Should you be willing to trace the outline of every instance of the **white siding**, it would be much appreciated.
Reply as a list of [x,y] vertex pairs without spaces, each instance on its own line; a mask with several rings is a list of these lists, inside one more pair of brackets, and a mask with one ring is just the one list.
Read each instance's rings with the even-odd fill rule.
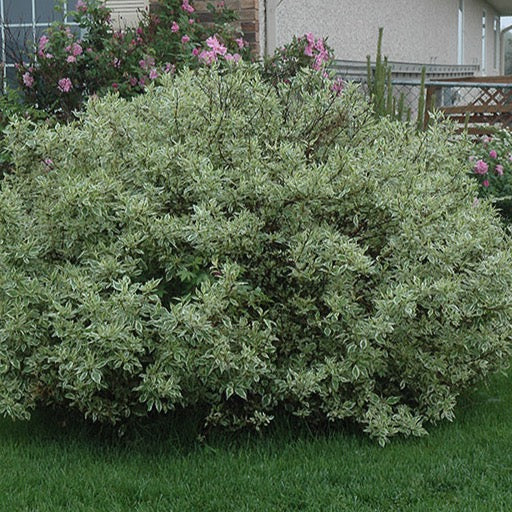
[[149,1],[147,0],[107,0],[106,4],[112,11],[112,16],[115,23],[121,28],[125,26],[131,26],[136,25],[137,21],[138,21],[140,12],[148,7]]

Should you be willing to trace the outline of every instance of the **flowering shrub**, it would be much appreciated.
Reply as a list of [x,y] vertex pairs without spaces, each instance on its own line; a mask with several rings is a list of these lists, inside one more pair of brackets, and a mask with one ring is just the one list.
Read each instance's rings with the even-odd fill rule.
[[144,91],[149,84],[155,82],[163,75],[184,67],[196,67],[204,63],[237,61],[249,55],[248,46],[242,37],[236,34],[229,23],[235,15],[220,4],[216,7],[210,6],[213,22],[207,25],[200,22],[190,0],[164,0],[157,14],[145,14],[137,27],[119,31],[114,30],[109,9],[99,0],[78,0],[75,13],[71,13],[84,35],[82,39],[63,23],[57,22],[39,40],[30,63],[18,63],[18,78],[26,99],[31,104],[50,112],[54,112],[65,118],[72,116],[74,111],[79,110],[86,98],[94,94],[103,94],[109,91],[118,91],[121,96],[129,97]]
[[[303,68],[310,68],[320,72],[327,78],[328,75],[326,70],[333,58],[333,52],[324,39],[315,37],[312,33],[308,33],[301,37],[294,36],[291,42],[283,47],[276,50],[273,56],[268,57],[264,60],[263,71],[264,77],[275,84],[284,81],[289,81]],[[341,83],[337,82],[337,87],[341,87]]]
[[[156,16],[147,16],[143,24],[146,28],[145,36],[153,50],[154,55],[176,55],[173,64],[180,68],[185,64],[189,67],[197,67],[198,63],[207,63],[229,61],[238,61],[244,58],[248,59],[250,55],[249,45],[240,34],[235,33],[232,22],[236,19],[235,12],[226,8],[223,2],[207,5],[213,22],[209,24],[201,23],[192,4],[189,0],[183,0],[180,7],[179,2],[167,1],[160,3]],[[168,29],[169,25],[174,36],[169,38]]]
[[470,157],[469,156],[472,167],[472,173],[480,185],[479,192],[480,197],[491,198],[496,204],[504,219],[508,222],[512,222],[512,133],[508,130],[500,130],[492,135],[483,137],[476,145]]
[[425,423],[452,417],[458,393],[510,360],[512,329],[512,258],[509,240],[489,203],[472,204],[478,185],[459,170],[466,162],[466,148],[454,142],[450,126],[435,123],[423,134],[387,118],[376,119],[356,86],[347,86],[342,95],[318,86],[318,72],[301,70],[290,84],[272,85],[262,79],[258,66],[241,64],[228,74],[214,66],[162,77],[162,86],[127,101],[114,95],[92,99],[78,121],[49,128],[18,120],[7,131],[15,168],[0,189],[0,413],[25,418],[36,404],[60,404],[95,420],[118,423],[125,418],[181,407],[198,407],[209,424],[266,426],[277,409],[316,419],[351,420],[382,442],[397,434],[423,435]]

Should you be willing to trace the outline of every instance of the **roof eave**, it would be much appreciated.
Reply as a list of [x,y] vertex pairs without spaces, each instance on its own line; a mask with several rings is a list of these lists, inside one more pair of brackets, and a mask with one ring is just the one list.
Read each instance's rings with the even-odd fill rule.
[[496,10],[499,15],[504,16],[508,16],[512,15],[512,1],[510,0],[488,0],[488,3]]

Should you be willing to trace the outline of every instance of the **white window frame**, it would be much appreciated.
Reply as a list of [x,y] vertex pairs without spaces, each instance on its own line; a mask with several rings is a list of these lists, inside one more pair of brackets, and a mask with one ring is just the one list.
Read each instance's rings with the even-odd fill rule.
[[493,20],[494,38],[494,44],[493,67],[494,69],[498,69],[500,64],[500,20],[498,16],[494,16]]
[[482,34],[482,38],[481,69],[481,73],[485,75],[487,62],[486,56],[487,48],[487,11],[484,9],[482,13],[482,21],[481,26]]
[[[38,28],[48,28],[51,22],[37,22],[37,0],[31,0],[32,16],[31,22],[23,23],[5,23],[5,0],[0,0],[0,22],[1,44],[1,62],[3,65],[2,74],[2,81],[4,91],[7,84],[7,72],[8,68],[14,68],[15,64],[6,62],[7,58],[6,49],[6,26],[13,29],[28,28],[32,28],[32,42],[35,47]],[[64,23],[70,26],[79,26],[74,22],[70,21],[67,16],[68,11],[67,6],[67,2],[64,2],[63,9],[64,7]]]
[[464,0],[459,0],[458,11],[458,33],[457,31],[458,36],[457,55],[457,62],[460,66],[464,64],[464,11],[465,13],[464,4]]

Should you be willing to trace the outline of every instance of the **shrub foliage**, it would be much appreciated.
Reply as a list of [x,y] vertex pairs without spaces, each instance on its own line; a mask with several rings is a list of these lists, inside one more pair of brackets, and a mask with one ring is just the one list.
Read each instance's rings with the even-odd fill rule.
[[314,72],[301,72],[288,84],[268,85],[254,66],[241,65],[230,73],[211,68],[165,77],[162,85],[129,101],[112,94],[92,101],[76,123],[49,128],[21,120],[13,124],[7,137],[16,170],[4,180],[0,196],[0,412],[23,419],[36,404],[62,404],[94,420],[118,423],[125,417],[189,406],[204,408],[206,422],[228,427],[265,426],[279,408],[314,419],[353,420],[382,443],[395,434],[422,435],[426,423],[452,417],[458,393],[488,373],[504,367],[510,356],[512,263],[508,240],[490,204],[473,202],[478,185],[463,172],[467,149],[449,141],[450,127],[437,123],[422,134],[388,118],[376,119],[356,88],[349,85],[341,95],[325,86]]

